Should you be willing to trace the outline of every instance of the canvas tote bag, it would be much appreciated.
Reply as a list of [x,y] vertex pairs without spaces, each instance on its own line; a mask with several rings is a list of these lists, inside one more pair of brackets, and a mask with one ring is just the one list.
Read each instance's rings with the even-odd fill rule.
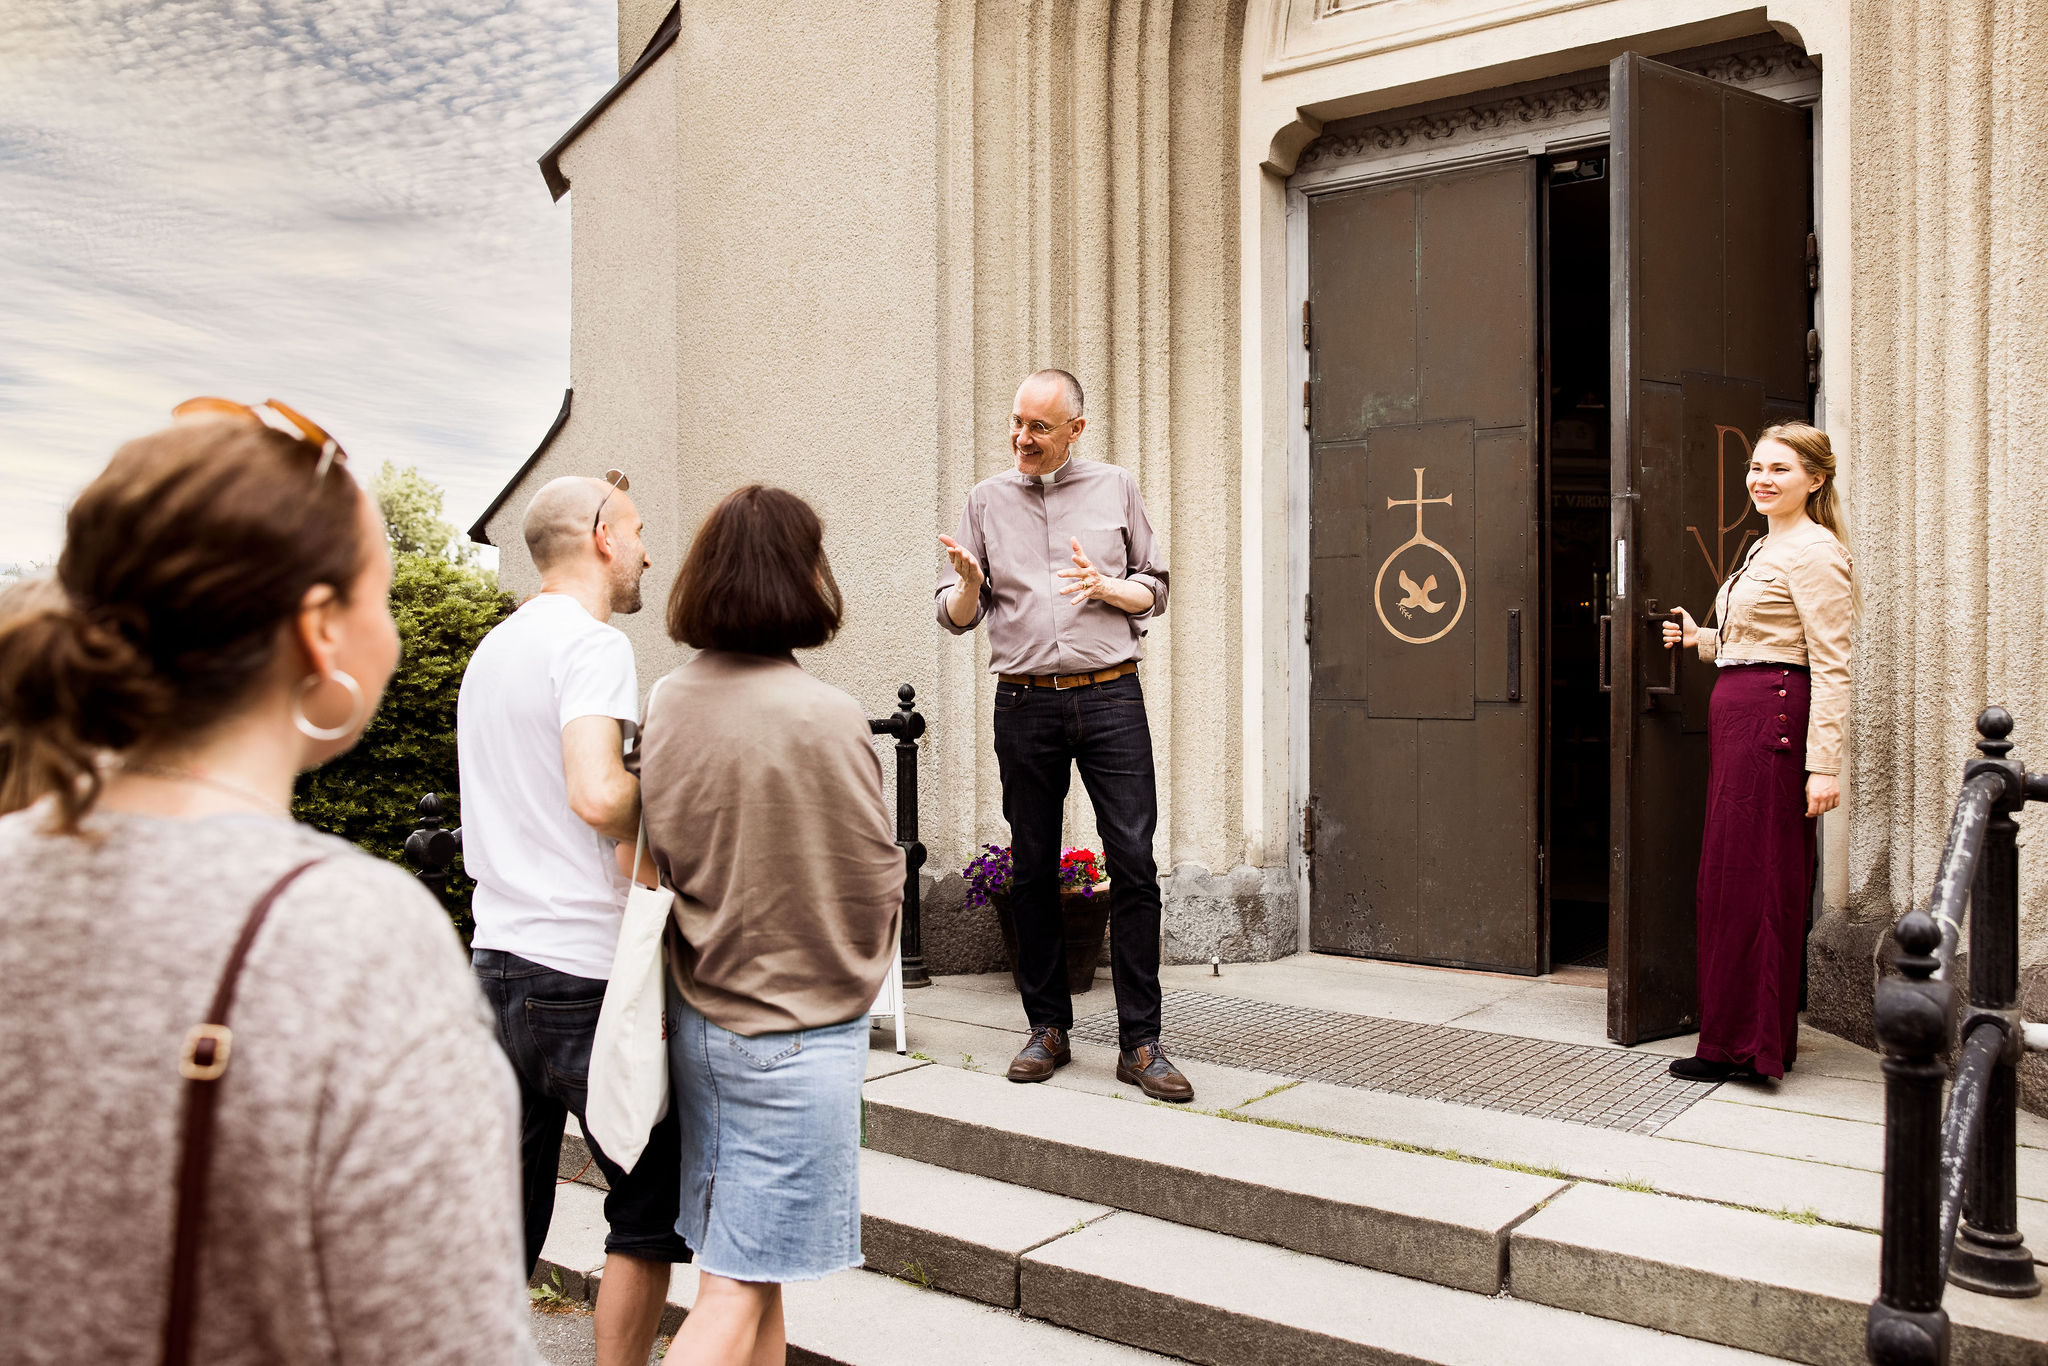
[[[634,871],[609,978],[596,1027],[588,1075],[584,1128],[606,1156],[630,1172],[646,1145],[650,1132],[666,1111],[670,1099],[665,1010],[666,976],[664,938],[674,894],[664,887],[644,888],[637,879],[648,842],[643,814],[632,867]],[[648,699],[649,712],[660,684],[658,680]]]

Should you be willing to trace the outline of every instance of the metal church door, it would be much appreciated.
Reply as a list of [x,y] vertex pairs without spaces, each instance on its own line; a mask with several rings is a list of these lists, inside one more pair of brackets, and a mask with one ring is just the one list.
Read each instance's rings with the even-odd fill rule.
[[1533,471],[1538,403],[1536,165],[1521,159],[1320,196],[1309,207],[1310,521],[1310,939],[1316,950],[1526,973],[1539,971],[1542,953],[1537,882],[1538,719],[1533,611],[1540,562]]
[[1665,651],[1658,633],[1663,614],[1680,605],[1704,622],[1722,578],[1764,527],[1748,502],[1744,482],[1750,441],[1763,424],[1809,414],[1809,118],[1805,111],[1626,53],[1611,63],[1611,231],[1613,576],[1604,643],[1611,693],[1609,1036],[1628,1044],[1697,1029],[1695,894],[1707,778],[1707,708],[1714,672],[1691,651]]

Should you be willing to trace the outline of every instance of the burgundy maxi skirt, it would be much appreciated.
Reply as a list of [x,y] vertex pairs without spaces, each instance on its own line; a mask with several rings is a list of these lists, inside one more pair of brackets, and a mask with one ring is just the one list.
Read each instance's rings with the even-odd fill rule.
[[1810,685],[1806,670],[1767,663],[1719,668],[1709,711],[1710,765],[1703,845],[1697,885],[1698,978],[1701,1014],[1699,1057],[1753,1068],[1763,1076],[1780,1077],[1795,1059],[1804,938],[1814,869],[1816,822],[1805,817],[1805,751]]

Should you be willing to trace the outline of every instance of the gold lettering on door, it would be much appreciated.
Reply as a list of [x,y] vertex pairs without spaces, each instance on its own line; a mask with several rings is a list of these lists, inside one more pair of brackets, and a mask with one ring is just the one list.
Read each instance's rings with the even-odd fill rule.
[[[1445,547],[1425,536],[1423,525],[1425,505],[1453,505],[1453,495],[1430,498],[1423,496],[1426,467],[1415,469],[1416,491],[1414,499],[1387,498],[1387,507],[1415,506],[1415,533],[1385,558],[1374,581],[1375,608],[1383,625],[1396,638],[1410,644],[1428,644],[1445,636],[1462,616],[1467,598],[1466,580],[1461,565]],[[1411,557],[1408,564],[1396,570],[1399,594],[1391,605],[1405,623],[1416,622],[1418,612],[1423,614],[1417,628],[1426,630],[1430,621],[1452,605],[1447,596],[1438,600],[1440,573],[1429,571],[1441,568],[1429,553],[1434,552],[1455,576],[1457,588],[1455,609],[1433,634],[1416,635],[1397,627],[1389,616],[1385,583],[1389,569],[1412,549],[1424,552]]]
[[[1686,528],[1700,549],[1716,584],[1726,579],[1730,562],[1726,552],[1725,537],[1749,518],[1751,510],[1745,483],[1741,510],[1733,521],[1720,525],[1726,514],[1726,439],[1732,435],[1741,444],[1745,466],[1753,450],[1750,440],[1741,429],[1716,423],[1716,439],[1717,507],[1716,511],[1717,537],[1715,548],[1710,552],[1698,527],[1690,524]],[[1759,533],[1753,528],[1743,533],[1734,549],[1738,560],[1748,541]]]

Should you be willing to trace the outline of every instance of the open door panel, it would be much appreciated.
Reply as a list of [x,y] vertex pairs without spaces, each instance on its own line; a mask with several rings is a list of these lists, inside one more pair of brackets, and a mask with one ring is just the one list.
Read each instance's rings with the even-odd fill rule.
[[1764,424],[1809,415],[1808,332],[1812,313],[1806,266],[1811,216],[1810,120],[1807,111],[1627,53],[1611,63],[1612,581],[1605,623],[1611,715],[1609,1036],[1626,1045],[1697,1029],[1695,895],[1707,778],[1706,714],[1714,671],[1693,653],[1662,648],[1660,616],[1681,605],[1704,621],[1721,580],[1763,527],[1747,500],[1744,481],[1750,443]]

